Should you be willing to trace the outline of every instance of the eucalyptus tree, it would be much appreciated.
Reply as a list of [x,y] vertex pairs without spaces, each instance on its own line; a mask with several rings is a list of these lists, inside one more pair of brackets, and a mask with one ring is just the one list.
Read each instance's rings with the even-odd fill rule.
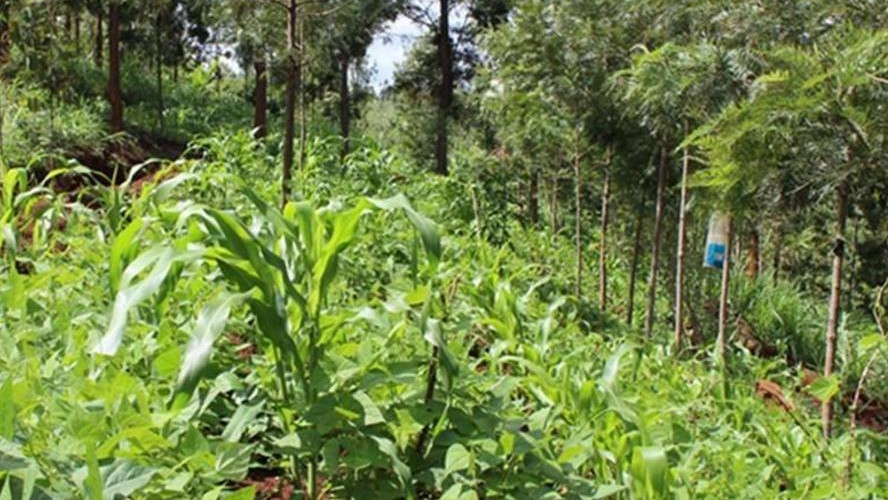
[[[597,149],[606,149],[604,164],[612,154],[609,146],[598,148],[603,131],[610,131],[607,109],[602,98],[607,66],[603,64],[595,47],[578,40],[585,36],[574,37],[578,31],[592,35],[597,30],[587,25],[599,11],[584,10],[579,7],[599,7],[591,2],[576,2],[572,9],[552,8],[546,1],[526,0],[517,4],[509,23],[503,25],[488,37],[486,47],[492,59],[491,65],[498,85],[507,91],[500,97],[508,100],[513,92],[520,96],[517,106],[505,105],[517,114],[510,115],[529,124],[543,124],[544,131],[539,139],[549,142],[549,137],[562,137],[554,142],[561,151],[559,156],[572,166],[574,179],[575,295],[581,300],[583,293],[582,279],[584,266],[583,215],[584,182],[591,153]],[[518,133],[527,138],[539,132],[519,123],[516,130],[512,124],[510,134]],[[573,16],[581,11],[585,12],[579,21]],[[538,113],[536,117],[526,116],[527,111]]]
[[[728,70],[742,55],[707,42],[682,45],[669,42],[653,50],[643,49],[634,58],[630,67],[615,74],[613,84],[642,126],[648,129],[662,149],[658,174],[657,204],[645,326],[645,332],[650,336],[655,318],[656,287],[664,197],[665,169],[674,150],[691,130],[716,113],[742,92],[743,83]],[[676,350],[680,347],[684,328],[684,280],[688,205],[689,201],[688,181],[691,171],[691,158],[689,150],[682,147],[679,216],[676,257],[673,338]]]
[[363,59],[375,36],[385,23],[394,19],[406,6],[406,0],[360,0],[343,4],[339,2],[330,2],[328,17],[325,28],[320,32],[324,39],[321,43],[328,48],[332,56],[331,61],[335,63],[338,76],[339,114],[340,134],[342,142],[341,151],[341,161],[343,165],[350,150],[351,113],[352,115],[350,73],[355,62]]
[[279,34],[283,29],[283,19],[276,5],[265,2],[258,2],[251,0],[232,0],[227,2],[220,2],[214,5],[213,23],[224,31],[230,40],[235,46],[241,65],[247,73],[252,66],[254,79],[253,98],[253,126],[255,138],[261,139],[268,135],[268,114],[269,72],[282,50]]
[[[430,129],[430,136],[421,139],[430,143],[430,148],[423,145],[422,150],[430,149],[435,172],[445,175],[449,172],[449,151],[451,123],[460,119],[460,100],[456,90],[468,88],[482,59],[477,49],[477,39],[481,33],[500,25],[506,20],[512,8],[513,0],[410,0],[402,14],[427,30],[414,45],[407,60],[395,75],[394,91],[405,97],[411,107],[433,105],[433,114],[430,121],[423,115],[414,128]],[[463,13],[461,22],[453,23],[456,11]]]
[[[767,54],[768,71],[758,78],[749,98],[727,109],[715,120],[697,132],[693,140],[702,147],[710,164],[709,181],[718,183],[725,189],[744,183],[759,184],[770,176],[765,174],[779,168],[792,169],[796,174],[835,196],[834,233],[829,309],[825,339],[824,376],[832,377],[834,370],[841,309],[842,279],[846,248],[845,235],[849,208],[857,186],[886,176],[886,160],[883,153],[885,119],[880,111],[888,102],[888,32],[842,26],[820,39],[819,43],[808,47],[787,45],[776,47]],[[823,436],[830,437],[833,423],[833,407],[830,394],[822,401]],[[788,150],[795,156],[795,161],[787,162],[773,153]]]

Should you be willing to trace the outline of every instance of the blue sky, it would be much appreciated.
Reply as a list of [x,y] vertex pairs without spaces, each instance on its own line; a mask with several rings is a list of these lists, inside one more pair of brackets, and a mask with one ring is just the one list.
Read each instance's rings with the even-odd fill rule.
[[390,23],[382,33],[378,34],[368,51],[368,60],[370,67],[376,69],[371,82],[377,92],[392,82],[394,73],[398,65],[405,60],[412,45],[422,32],[421,27],[404,16],[399,16],[396,20]]

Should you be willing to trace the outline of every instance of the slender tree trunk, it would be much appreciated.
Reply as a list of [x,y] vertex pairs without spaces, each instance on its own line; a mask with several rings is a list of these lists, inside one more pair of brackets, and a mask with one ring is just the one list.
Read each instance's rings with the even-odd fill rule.
[[[833,255],[831,290],[829,306],[829,313],[826,336],[826,349],[824,367],[824,376],[829,377],[834,370],[837,336],[841,310],[842,273],[845,255],[845,241],[844,237],[846,228],[848,188],[847,181],[843,181],[837,188],[836,221]],[[824,438],[829,439],[832,430],[833,418],[833,410],[832,401],[828,399],[822,402],[821,412]]]
[[345,164],[346,158],[350,152],[350,131],[351,109],[351,100],[349,84],[349,77],[350,59],[348,55],[343,55],[340,60],[340,86],[339,90],[340,98],[340,131],[342,143],[341,148],[340,162],[343,167]]
[[96,17],[95,32],[95,50],[94,57],[95,63],[99,68],[103,67],[104,45],[103,20],[103,6],[100,1]]
[[282,205],[286,204],[289,198],[290,190],[290,182],[293,168],[295,129],[295,114],[298,70],[296,38],[297,22],[297,0],[289,0],[286,39],[287,37],[287,71],[285,125],[285,134],[283,152],[283,166],[281,183],[282,199]]
[[783,223],[779,221],[775,229],[774,256],[772,266],[773,266],[772,273],[775,280],[779,279],[782,263],[783,241]]
[[528,220],[532,226],[537,226],[539,222],[539,171],[535,168],[531,168],[529,177],[530,177],[527,196],[528,206]]
[[719,361],[723,363],[725,359],[728,314],[731,265],[731,257],[733,233],[733,217],[729,216],[727,220],[726,232],[725,236],[726,240],[726,244],[724,260],[722,268],[721,287],[719,305],[719,315],[717,345],[717,357]]
[[158,116],[158,126],[160,131],[164,131],[164,113],[165,109],[164,100],[163,77],[163,51],[161,33],[162,19],[159,11],[155,20],[155,37],[156,59],[156,82],[158,94],[158,106],[157,110]]
[[307,120],[307,102],[305,88],[303,81],[305,62],[305,56],[307,49],[306,43],[305,28],[306,20],[300,16],[298,25],[299,33],[299,41],[298,64],[296,70],[296,82],[298,93],[298,100],[300,116],[299,120],[300,124],[299,137],[300,141],[299,158],[299,164],[300,170],[304,168],[307,156],[307,137],[308,133]]
[[268,90],[267,67],[264,52],[254,63],[254,67],[256,82],[256,87],[254,97],[254,111],[253,124],[256,139],[264,139],[267,134],[267,107],[268,103],[267,94]]
[[81,15],[79,11],[74,13],[74,37],[75,47],[78,53],[80,52],[81,44]]
[[0,0],[0,157],[2,157],[4,139],[3,135],[5,100],[5,88],[2,83],[2,72],[5,66],[9,62],[11,51],[11,36],[10,7],[11,0]]
[[760,273],[760,236],[757,229],[753,228],[748,234],[747,240],[746,259],[744,274],[749,278],[756,278]]
[[120,45],[120,7],[119,0],[112,0],[110,4],[109,17],[109,82],[108,95],[111,112],[110,121],[111,132],[115,133],[124,131],[123,112],[123,105],[120,68],[121,64]]
[[634,317],[635,296],[637,277],[637,273],[641,250],[643,222],[643,211],[639,209],[636,220],[632,259],[631,258],[630,274],[628,287],[627,316],[627,325],[631,327],[633,325]]
[[435,146],[436,174],[447,175],[449,171],[448,160],[448,124],[453,98],[453,84],[452,51],[450,36],[449,21],[450,8],[448,0],[439,0],[438,46],[438,53],[441,75],[441,79],[438,98],[439,102],[436,127],[436,142]]
[[601,205],[600,224],[599,261],[599,303],[602,311],[606,311],[608,306],[608,268],[607,264],[608,252],[608,246],[607,235],[609,222],[610,182],[610,165],[612,156],[612,152],[609,147],[606,153],[604,177],[602,191]]
[[657,277],[659,269],[659,262],[662,233],[662,222],[664,209],[665,174],[668,161],[668,154],[665,147],[661,149],[661,157],[657,173],[657,188],[651,263],[648,286],[647,297],[647,308],[645,318],[645,333],[649,338],[652,333],[656,312],[656,299]]
[[575,255],[576,261],[575,294],[578,301],[582,300],[583,247],[582,244],[582,186],[581,163],[580,139],[578,131],[575,138],[574,168],[575,200]]
[[674,336],[674,346],[676,354],[680,350],[683,335],[684,323],[684,311],[683,307],[684,297],[685,258],[686,248],[687,226],[688,182],[690,164],[688,151],[686,148],[683,153],[682,164],[681,193],[676,261],[676,266],[674,308],[675,313]]
[[856,294],[857,286],[857,277],[859,272],[860,256],[857,250],[859,242],[859,235],[860,223],[858,222],[853,223],[853,236],[851,248],[851,256],[849,256],[851,271],[850,281],[846,301],[846,308],[849,310],[853,310],[854,306],[854,298]]

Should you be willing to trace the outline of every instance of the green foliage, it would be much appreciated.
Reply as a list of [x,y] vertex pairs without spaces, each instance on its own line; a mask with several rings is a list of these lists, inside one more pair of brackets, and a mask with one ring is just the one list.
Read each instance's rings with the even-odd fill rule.
[[[37,274],[21,275],[7,265],[0,291],[1,326],[14,334],[0,342],[1,393],[12,394],[2,412],[6,484],[54,496],[174,498],[221,494],[260,468],[272,468],[282,477],[318,479],[316,492],[344,497],[441,495],[445,497],[658,498],[684,496],[793,494],[829,482],[841,467],[845,440],[835,440],[825,453],[806,433],[816,415],[801,415],[801,426],[754,396],[754,377],[766,375],[791,383],[794,373],[741,353],[744,370],[726,382],[703,361],[668,359],[661,347],[592,317],[570,297],[570,272],[559,265],[572,247],[540,232],[514,230],[510,250],[496,248],[472,233],[451,232],[461,221],[443,223],[443,236],[402,198],[292,202],[280,211],[267,203],[278,194],[249,188],[265,186],[261,153],[243,137],[204,140],[205,157],[180,164],[185,179],[165,181],[137,198],[123,195],[125,224],[107,240],[94,240],[93,219],[73,216],[60,238],[71,250],[39,257]],[[336,200],[357,185],[386,196],[367,171],[397,172],[404,166],[369,148],[351,159],[354,168],[324,195]],[[760,322],[756,294],[799,295],[789,289],[739,293],[750,300],[743,310],[759,328],[789,332],[811,313],[793,313],[794,302],[779,307],[781,321]],[[863,458],[855,473],[855,491],[885,492],[886,474],[876,460]],[[451,209],[440,205],[451,188],[443,179],[430,179],[407,188],[427,195],[421,204],[438,217]],[[878,440],[862,439],[861,457],[878,456]],[[93,345],[110,354],[120,334],[123,339],[113,357],[85,355]],[[425,397],[430,365],[438,376],[432,398]],[[308,176],[301,187],[307,194],[320,177]],[[228,183],[229,191],[210,189]]]

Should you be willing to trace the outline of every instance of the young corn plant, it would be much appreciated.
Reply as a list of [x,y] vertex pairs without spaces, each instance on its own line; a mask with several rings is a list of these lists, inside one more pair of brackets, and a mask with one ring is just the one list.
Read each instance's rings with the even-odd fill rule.
[[[337,277],[342,254],[355,243],[362,217],[371,211],[400,211],[411,221],[430,263],[436,264],[441,256],[440,239],[434,222],[415,211],[402,195],[385,200],[362,199],[350,208],[326,207],[318,210],[308,202],[289,203],[280,210],[245,189],[258,214],[250,224],[234,214],[192,203],[176,206],[165,215],[178,214],[176,226],[187,234],[170,244],[162,243],[148,248],[137,255],[134,240],[143,228],[140,218],[121,231],[112,249],[111,276],[116,296],[107,332],[93,349],[96,354],[114,356],[121,344],[129,315],[152,295],[166,295],[186,265],[205,264],[217,271],[209,274],[228,290],[201,310],[182,360],[173,408],[184,407],[204,373],[216,343],[233,310],[244,304],[274,362],[277,381],[275,393],[268,398],[276,408],[285,435],[278,444],[291,455],[289,470],[301,483],[307,498],[319,498],[325,482],[318,474],[319,458],[325,444],[310,429],[320,416],[333,416],[337,395],[330,395],[332,374],[323,365],[329,349],[336,344],[343,314],[330,307],[331,288]],[[392,442],[377,437],[380,452],[390,456],[406,494],[410,495],[409,471],[399,461]]]

